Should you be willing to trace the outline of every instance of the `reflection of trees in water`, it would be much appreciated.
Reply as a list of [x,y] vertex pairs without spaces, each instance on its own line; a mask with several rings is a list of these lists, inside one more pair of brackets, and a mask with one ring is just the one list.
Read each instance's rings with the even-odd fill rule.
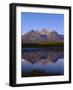
[[33,64],[36,63],[48,64],[49,63],[54,63],[59,59],[64,57],[63,49],[60,48],[60,50],[56,49],[54,50],[52,49],[48,50],[50,49],[40,50],[41,49],[37,50],[30,50],[32,51],[28,50],[29,51],[25,50],[22,52],[22,59],[24,59]]

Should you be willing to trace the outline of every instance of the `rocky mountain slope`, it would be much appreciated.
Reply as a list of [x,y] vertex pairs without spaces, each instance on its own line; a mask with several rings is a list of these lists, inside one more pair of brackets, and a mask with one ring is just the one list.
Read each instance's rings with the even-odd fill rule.
[[56,32],[57,31],[54,31],[50,30],[52,31],[45,29],[40,30],[42,31],[36,31],[32,30],[29,32],[25,34],[22,34],[22,43],[30,43],[43,42],[49,41],[62,42],[64,41],[64,35],[61,35]]

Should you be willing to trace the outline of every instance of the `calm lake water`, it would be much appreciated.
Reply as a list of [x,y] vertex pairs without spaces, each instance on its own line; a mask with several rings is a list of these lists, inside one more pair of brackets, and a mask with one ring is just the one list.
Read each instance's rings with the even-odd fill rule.
[[22,77],[31,77],[34,76],[32,77],[37,76],[57,76],[64,75],[64,52],[62,47],[56,47],[58,48],[53,47],[55,48],[49,47],[51,48],[23,48],[22,51],[22,58],[21,63],[22,61],[21,65],[22,71]]

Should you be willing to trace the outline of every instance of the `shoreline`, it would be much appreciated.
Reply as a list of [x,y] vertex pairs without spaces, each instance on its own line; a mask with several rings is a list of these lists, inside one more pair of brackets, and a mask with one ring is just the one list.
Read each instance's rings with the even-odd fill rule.
[[49,43],[22,43],[22,48],[36,48],[49,47],[64,47],[64,42],[51,42]]

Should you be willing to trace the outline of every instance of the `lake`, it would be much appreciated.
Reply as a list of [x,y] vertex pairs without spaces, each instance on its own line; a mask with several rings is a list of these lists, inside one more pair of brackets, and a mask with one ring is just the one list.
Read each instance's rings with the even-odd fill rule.
[[22,75],[21,73],[22,77],[27,77],[42,76],[57,76],[64,75],[64,52],[63,47],[50,47],[46,48],[22,48],[22,54],[21,67]]

